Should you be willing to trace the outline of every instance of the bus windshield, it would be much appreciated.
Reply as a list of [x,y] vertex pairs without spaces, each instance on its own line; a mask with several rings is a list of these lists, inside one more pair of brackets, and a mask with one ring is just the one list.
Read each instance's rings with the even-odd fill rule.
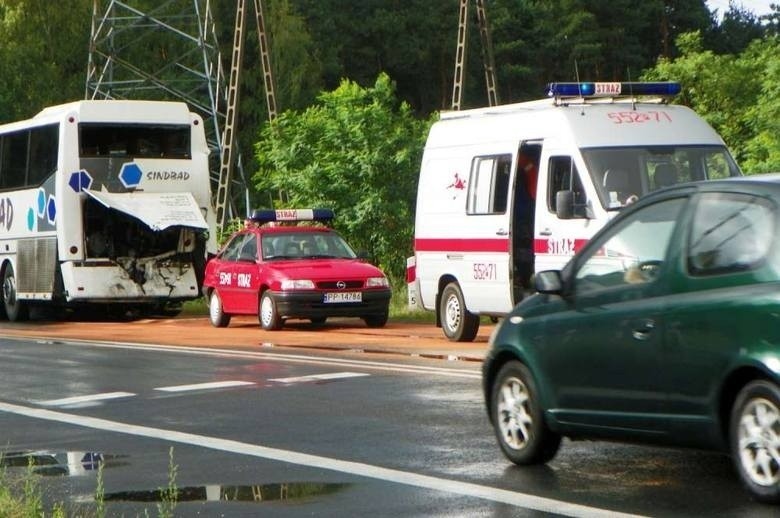
[[129,157],[152,158],[185,159],[191,158],[190,127],[185,125],[163,125],[82,123],[79,128],[79,148],[81,157]]
[[585,162],[591,174],[601,202],[604,208],[616,210],[634,201],[640,196],[656,189],[683,182],[739,176],[741,172],[726,148],[722,146],[638,146],[632,147],[588,148],[581,150]]

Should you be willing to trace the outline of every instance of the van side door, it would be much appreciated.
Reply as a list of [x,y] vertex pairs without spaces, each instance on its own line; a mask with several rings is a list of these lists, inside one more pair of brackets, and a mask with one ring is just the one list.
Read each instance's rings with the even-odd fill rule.
[[[591,217],[587,191],[585,187],[588,178],[579,171],[574,157],[565,151],[545,149],[541,160],[538,184],[534,236],[535,272],[553,269],[560,270],[576,252],[584,246],[600,227]],[[573,208],[570,219],[559,219],[557,212],[558,193],[562,191],[572,192]]]
[[509,193],[512,182],[512,153],[475,156],[472,160],[467,190],[466,216],[464,227],[460,229],[461,236],[467,237],[468,246],[460,252],[453,252],[453,258],[457,258],[461,264],[458,277],[468,309],[473,312],[488,313],[507,313],[512,307],[510,268],[510,218]]

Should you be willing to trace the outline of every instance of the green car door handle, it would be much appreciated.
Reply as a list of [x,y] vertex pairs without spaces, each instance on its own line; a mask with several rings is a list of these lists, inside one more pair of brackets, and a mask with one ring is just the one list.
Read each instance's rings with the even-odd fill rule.
[[644,319],[639,327],[634,329],[632,335],[634,339],[643,341],[648,339],[655,327],[655,321],[651,319]]

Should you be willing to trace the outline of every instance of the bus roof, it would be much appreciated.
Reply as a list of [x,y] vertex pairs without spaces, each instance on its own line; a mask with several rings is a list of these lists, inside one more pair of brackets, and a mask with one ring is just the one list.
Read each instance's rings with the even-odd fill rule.
[[164,121],[174,123],[189,124],[191,120],[190,112],[188,106],[183,102],[136,100],[82,100],[55,106],[47,107],[37,114],[33,119],[52,119],[74,114],[79,121],[110,122],[115,121],[119,122],[126,121],[135,123],[156,122]]

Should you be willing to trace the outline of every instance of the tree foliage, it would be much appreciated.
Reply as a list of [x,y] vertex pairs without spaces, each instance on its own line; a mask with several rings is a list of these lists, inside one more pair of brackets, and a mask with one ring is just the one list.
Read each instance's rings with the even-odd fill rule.
[[[404,258],[410,251],[417,172],[429,115],[450,107],[458,26],[458,0],[267,0],[264,4],[280,118],[269,125],[255,23],[248,19],[237,131],[245,157],[256,141],[257,164],[244,162],[245,171],[255,171],[256,198],[281,206],[328,205],[337,210],[337,224],[357,247],[369,251],[398,280],[403,273]],[[780,65],[777,39],[780,32],[780,6],[760,20],[735,1],[721,19],[707,9],[706,0],[493,0],[486,2],[493,39],[499,98],[505,103],[539,98],[549,81],[637,79],[645,71],[644,77],[679,80],[685,88],[678,101],[696,109],[722,134],[746,172],[780,171]],[[63,9],[48,0],[0,0],[0,122],[29,117],[47,105],[83,98],[93,0],[70,0]],[[463,106],[484,106],[487,100],[478,31],[472,1]],[[226,68],[231,57],[236,0],[210,0]],[[176,55],[162,47],[160,34],[149,34],[134,51],[141,62]],[[144,0],[126,1],[140,9],[174,9],[173,3]]]
[[355,249],[367,251],[396,283],[403,278],[406,257],[411,253],[417,174],[428,123],[414,117],[409,105],[396,99],[394,85],[386,74],[380,74],[372,88],[365,88],[345,79],[337,89],[320,95],[316,104],[302,111],[287,111],[265,127],[256,148],[260,171],[253,177],[259,190],[278,193],[277,207],[332,207],[336,214],[335,227],[342,230]]
[[744,171],[751,173],[780,171],[780,38],[776,37],[754,40],[741,54],[718,54],[703,48],[701,35],[697,33],[681,35],[678,42],[683,54],[675,60],[663,59],[643,76],[648,80],[659,79],[680,81],[683,85],[683,92],[676,101],[691,107],[701,114],[722,136],[731,149]]
[[87,47],[90,31],[91,0],[70,0],[66,9],[54,7],[49,0],[0,0],[0,68],[4,77],[0,84],[0,121],[11,121],[30,117],[46,106],[76,99],[83,97],[85,80]]

